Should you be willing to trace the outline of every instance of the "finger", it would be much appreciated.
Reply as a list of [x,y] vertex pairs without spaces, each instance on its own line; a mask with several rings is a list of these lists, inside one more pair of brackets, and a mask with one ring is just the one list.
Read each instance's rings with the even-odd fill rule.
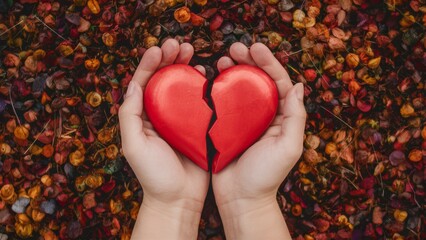
[[284,102],[282,129],[281,136],[279,136],[279,141],[285,146],[287,151],[294,151],[293,154],[289,153],[287,154],[291,155],[298,155],[299,158],[303,148],[303,139],[305,127],[306,117],[306,113],[303,101],[304,88],[302,83],[298,83],[289,90]]
[[159,68],[161,68],[163,67],[174,63],[178,55],[180,50],[178,41],[174,39],[169,39],[165,41],[161,47],[162,55],[162,57],[161,62]]
[[233,59],[240,64],[256,65],[256,64],[251,55],[249,50],[243,43],[237,42],[233,44],[232,44],[230,48],[230,55],[232,59]]
[[143,133],[143,123],[141,118],[143,105],[143,96],[142,90],[139,84],[132,80],[129,84],[125,98],[125,99],[119,110],[119,117],[120,131],[121,133],[123,150],[133,145],[132,142],[141,137],[145,139],[145,135]]
[[235,66],[235,65],[232,59],[228,57],[222,57],[218,60],[217,65],[218,71],[221,72],[230,67]]
[[206,72],[205,68],[201,65],[196,65],[194,68],[198,70],[202,75],[206,76]]
[[194,53],[194,49],[192,45],[188,43],[184,43],[180,45],[180,50],[178,55],[175,61],[175,63],[182,64],[188,64],[190,61]]
[[261,43],[254,43],[250,49],[250,53],[256,65],[263,69],[275,82],[277,86],[279,94],[279,98],[281,99],[285,97],[289,89],[291,89],[293,85],[292,86],[291,80],[287,72],[284,68],[274,56],[267,46]]
[[143,89],[147,83],[149,79],[155,72],[158,68],[160,64],[162,57],[162,53],[161,49],[155,46],[150,48],[144,53],[144,54],[142,59],[139,64],[133,76],[132,80],[136,81]]

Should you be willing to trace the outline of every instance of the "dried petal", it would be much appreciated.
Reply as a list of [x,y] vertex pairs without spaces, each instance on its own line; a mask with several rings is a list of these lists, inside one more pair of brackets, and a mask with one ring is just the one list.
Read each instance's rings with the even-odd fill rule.
[[423,154],[421,150],[417,149],[412,149],[414,150],[411,150],[408,157],[410,161],[415,162],[420,162],[423,158]]
[[51,215],[55,213],[56,209],[56,204],[54,200],[52,199],[48,200],[50,201],[43,201],[40,205],[40,210],[41,210],[45,213]]
[[374,69],[378,67],[380,65],[381,57],[379,57],[369,60],[368,65],[369,68]]
[[88,0],[87,2],[87,6],[93,14],[97,14],[100,13],[101,10],[99,4],[97,0]]

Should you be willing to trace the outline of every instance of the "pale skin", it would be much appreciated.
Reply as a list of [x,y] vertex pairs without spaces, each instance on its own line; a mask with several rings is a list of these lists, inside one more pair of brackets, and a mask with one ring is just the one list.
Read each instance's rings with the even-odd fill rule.
[[[248,48],[240,43],[234,43],[230,49],[230,57],[223,57],[218,61],[217,68],[222,71],[236,64],[248,64],[260,67],[275,81],[279,94],[279,106],[276,117],[263,136],[237,159],[220,172],[212,175],[212,185],[215,198],[222,220],[227,239],[292,239],[276,199],[277,189],[301,155],[303,147],[303,139],[306,115],[303,103],[303,86],[299,84],[293,85],[286,71],[265,45],[257,43]],[[144,197],[132,235],[132,239],[197,239],[198,227],[204,202],[210,182],[210,174],[197,166],[184,156],[169,146],[156,132],[143,111],[143,90],[151,76],[160,68],[175,63],[188,64],[193,54],[192,46],[186,43],[179,45],[177,41],[170,39],[165,42],[161,48],[155,47],[148,49],[140,63],[127,90],[126,96],[119,113],[123,152],[126,158],[141,184],[144,191]],[[205,69],[201,66],[194,67],[205,75]]]

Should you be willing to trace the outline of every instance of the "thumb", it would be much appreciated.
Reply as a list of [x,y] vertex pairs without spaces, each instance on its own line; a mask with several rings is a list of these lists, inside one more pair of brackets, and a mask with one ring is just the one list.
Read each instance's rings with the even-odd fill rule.
[[141,87],[139,84],[132,80],[129,84],[125,97],[125,99],[119,110],[119,119],[123,150],[126,152],[126,148],[133,145],[131,143],[136,139],[141,137],[145,137],[143,130],[143,124],[141,116],[143,109],[143,95]]
[[292,87],[286,95],[284,106],[283,105],[284,119],[282,125],[282,131],[279,140],[285,147],[286,155],[292,158],[295,158],[295,162],[299,158],[302,152],[303,148],[303,141],[306,119],[306,113],[305,108],[303,102],[304,88],[302,83],[298,83]]

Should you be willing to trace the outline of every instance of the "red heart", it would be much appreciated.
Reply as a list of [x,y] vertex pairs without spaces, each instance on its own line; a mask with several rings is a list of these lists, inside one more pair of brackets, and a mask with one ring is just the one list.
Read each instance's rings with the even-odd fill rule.
[[208,171],[208,167],[206,135],[213,112],[204,100],[204,96],[207,86],[207,79],[198,71],[191,66],[180,64],[176,64],[162,68],[153,75],[149,81],[144,92],[144,107],[147,114],[156,131],[174,148],[186,156],[203,169]]
[[276,113],[278,104],[278,95],[275,83],[264,71],[256,67],[245,65],[237,65],[224,71],[215,79],[211,93],[216,113],[217,119],[210,130],[209,134],[215,147],[218,152],[215,156],[212,167],[213,173],[219,172],[256,141],[270,125]]
[[212,169],[213,173],[219,172],[259,138],[273,120],[278,106],[278,96],[276,86],[270,77],[263,71],[256,67],[245,65],[237,65],[226,70],[219,75],[214,82],[211,95],[217,118],[209,132],[208,131],[213,112],[208,106],[204,98],[207,86],[207,81],[205,77],[192,67],[186,65],[176,64],[162,68],[152,76],[146,87],[144,94],[144,104],[145,110],[156,131],[173,147],[182,153],[202,168],[208,171],[208,159],[206,139],[208,133],[215,147],[218,151],[213,161]]

